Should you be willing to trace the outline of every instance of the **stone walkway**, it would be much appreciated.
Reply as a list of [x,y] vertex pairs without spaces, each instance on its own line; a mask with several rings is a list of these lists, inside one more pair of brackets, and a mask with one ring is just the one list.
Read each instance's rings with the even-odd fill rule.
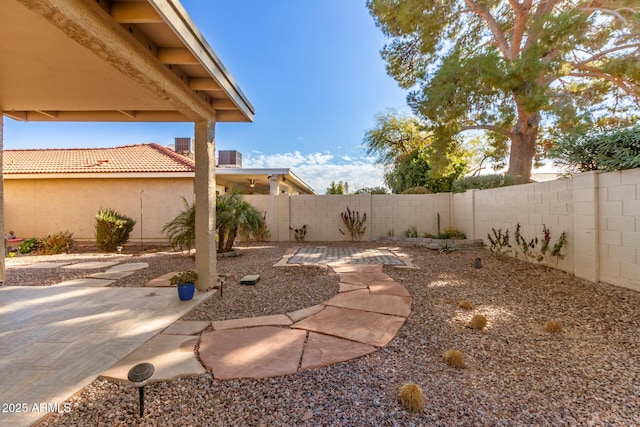
[[[134,365],[143,361],[153,363],[156,369],[151,381],[170,380],[181,376],[196,375],[208,370],[218,379],[249,378],[262,378],[293,374],[300,370],[317,368],[363,356],[385,346],[394,338],[410,313],[412,300],[407,290],[382,272],[382,265],[344,264],[331,266],[340,276],[340,293],[322,304],[294,312],[278,315],[210,322],[196,322],[178,321],[101,375],[106,378],[126,383],[128,370]],[[199,358],[205,368],[197,360],[194,350],[199,341]]]
[[376,264],[402,266],[406,264],[391,251],[387,249],[369,249],[332,247],[320,246],[318,247],[307,247],[301,248],[291,257],[287,261],[288,264],[328,264],[332,263],[355,264]]

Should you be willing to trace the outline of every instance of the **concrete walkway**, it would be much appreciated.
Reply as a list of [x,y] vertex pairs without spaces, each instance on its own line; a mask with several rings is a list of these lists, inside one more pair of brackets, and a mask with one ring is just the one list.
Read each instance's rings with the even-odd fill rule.
[[[293,374],[300,370],[317,368],[363,356],[385,346],[394,338],[410,313],[412,300],[407,290],[382,272],[382,265],[335,265],[331,266],[340,276],[340,293],[322,304],[286,314],[210,322],[177,322],[101,375],[112,380],[127,382],[127,371],[135,364],[144,361],[153,363],[156,369],[151,381],[170,380],[181,376],[196,375],[208,370],[218,379],[249,378],[262,378]],[[194,352],[200,333],[199,356],[205,368],[196,360]],[[214,330],[202,333],[207,327]]]
[[100,374],[170,325],[212,293],[197,293],[192,301],[180,302],[175,289],[125,288],[86,287],[77,284],[73,286],[25,287],[0,287],[0,401],[4,404],[25,404],[26,412],[16,412],[16,407],[7,407],[11,412],[0,412],[0,426],[28,426],[47,414],[55,404],[60,404],[92,381]]

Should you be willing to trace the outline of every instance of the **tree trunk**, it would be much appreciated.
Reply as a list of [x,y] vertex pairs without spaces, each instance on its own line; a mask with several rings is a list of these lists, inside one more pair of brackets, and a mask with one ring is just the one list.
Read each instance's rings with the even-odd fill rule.
[[227,233],[224,227],[220,227],[218,230],[218,247],[217,252],[221,253],[225,251],[224,250],[225,238]]
[[518,121],[514,129],[510,135],[511,144],[509,161],[508,174],[518,176],[518,184],[529,183],[531,178],[531,172],[536,151],[536,144],[538,133],[540,118],[540,113],[526,114],[521,112],[518,117]]
[[228,252],[232,251],[234,242],[237,235],[237,228],[233,228],[231,229],[230,229],[227,235],[226,242],[224,248],[224,252]]

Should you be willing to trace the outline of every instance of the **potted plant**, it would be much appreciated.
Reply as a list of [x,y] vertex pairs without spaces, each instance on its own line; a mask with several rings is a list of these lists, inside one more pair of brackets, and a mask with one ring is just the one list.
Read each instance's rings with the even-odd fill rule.
[[170,279],[170,283],[172,286],[177,285],[179,299],[182,301],[192,300],[195,290],[195,282],[198,278],[198,273],[192,270],[188,270],[175,275]]

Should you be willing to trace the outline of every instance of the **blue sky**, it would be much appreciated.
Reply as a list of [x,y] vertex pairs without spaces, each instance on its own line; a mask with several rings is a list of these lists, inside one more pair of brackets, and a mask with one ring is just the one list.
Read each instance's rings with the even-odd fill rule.
[[[406,109],[406,94],[385,71],[385,64],[378,53],[387,40],[375,26],[363,0],[279,0],[268,2],[261,0],[205,1],[197,0],[182,0],[183,5],[199,29],[253,104],[256,111],[254,123],[221,123],[216,126],[216,149],[235,149],[242,152],[244,167],[289,167],[321,194],[332,180],[347,180],[352,190],[365,186],[382,185],[382,170],[366,157],[361,147],[364,133],[374,126],[374,116],[388,108]],[[188,123],[150,124],[46,123],[21,123],[5,118],[4,149],[103,147],[152,142],[164,145],[172,144],[175,137],[193,136],[193,125]]]

